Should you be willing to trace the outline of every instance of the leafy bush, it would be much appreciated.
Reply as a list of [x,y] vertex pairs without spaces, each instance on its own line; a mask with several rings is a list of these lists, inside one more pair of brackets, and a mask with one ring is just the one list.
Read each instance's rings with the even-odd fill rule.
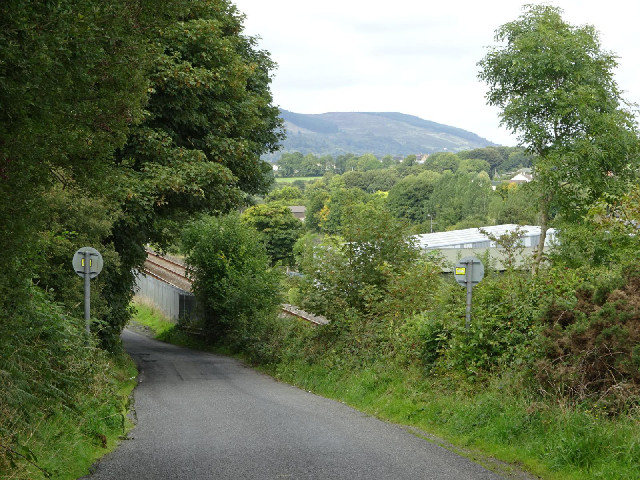
[[315,313],[340,317],[346,309],[353,309],[366,315],[373,312],[383,296],[389,293],[394,278],[400,278],[418,259],[419,251],[415,248],[402,223],[392,217],[388,211],[377,208],[371,204],[359,204],[349,207],[345,212],[350,220],[345,226],[341,237],[324,237],[304,236],[296,247],[300,268],[305,277],[298,283],[305,300],[304,306]]
[[249,207],[242,215],[243,222],[259,231],[262,235],[268,255],[270,256],[272,265],[275,265],[280,262],[290,265],[293,259],[293,247],[300,235],[303,229],[303,223],[294,216],[290,209],[286,206],[275,203],[269,204],[262,204]]
[[611,266],[615,268],[634,256],[640,247],[639,239],[635,235],[631,235],[626,231],[621,231],[609,225],[600,225],[587,219],[581,224],[566,224],[560,225],[558,239],[558,243],[549,254],[555,266],[565,266],[570,268]]
[[256,336],[260,336],[261,328],[260,322],[272,315],[280,301],[279,289],[280,273],[270,267],[270,260],[256,230],[242,222],[238,213],[220,217],[205,217],[188,225],[183,234],[183,246],[189,271],[193,279],[193,290],[204,309],[204,327],[211,340],[229,342],[236,347],[255,343]]

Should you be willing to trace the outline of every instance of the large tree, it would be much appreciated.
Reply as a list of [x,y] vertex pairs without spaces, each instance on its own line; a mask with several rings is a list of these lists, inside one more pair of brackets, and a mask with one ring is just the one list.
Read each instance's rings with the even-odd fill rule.
[[266,193],[272,176],[271,167],[260,159],[261,154],[274,150],[281,136],[278,110],[272,104],[269,75],[274,66],[267,53],[257,48],[255,39],[243,35],[243,17],[228,0],[141,0],[32,2],[11,0],[0,5],[0,222],[0,242],[5,250],[0,262],[0,322],[10,315],[17,298],[27,298],[29,279],[37,277],[73,315],[77,303],[68,292],[78,280],[69,269],[68,259],[78,247],[88,243],[98,248],[109,260],[92,290],[101,294],[104,307],[97,316],[104,321],[103,339],[116,339],[128,316],[134,278],[132,270],[141,266],[145,258],[144,245],[150,242],[165,246],[172,243],[180,223],[197,212],[224,212],[246,203],[250,194]]
[[405,218],[417,223],[426,221],[432,218],[435,212],[431,210],[429,201],[435,186],[442,175],[431,170],[427,170],[418,175],[410,175],[404,178],[394,185],[389,192],[387,203],[388,208],[395,217],[400,218]]
[[36,2],[24,0],[8,0],[0,3],[0,243],[4,247],[0,260],[0,304],[21,298],[20,291],[37,272],[43,248],[37,241],[39,232],[45,229],[50,214],[45,194],[55,183],[67,190],[74,189],[86,196],[99,196],[110,190],[106,183],[114,150],[124,144],[130,126],[141,119],[147,96],[147,75],[157,49],[147,32],[166,24],[176,5],[176,1],[138,0],[115,0],[107,3],[97,0],[62,0],[54,2]]
[[[122,260],[119,276],[114,276],[109,289],[115,298],[128,300],[134,280],[131,270],[141,266],[145,258],[144,245],[150,241],[163,248],[174,242],[181,225],[193,215],[202,213],[219,214],[249,203],[249,194],[266,194],[273,178],[271,165],[260,159],[262,154],[275,151],[282,136],[279,110],[271,103],[270,74],[275,66],[267,52],[257,49],[255,39],[243,35],[243,17],[228,0],[198,0],[185,3],[176,22],[156,31],[157,41],[162,47],[150,76],[150,94],[145,121],[135,128],[117,158],[119,169],[119,188],[122,192],[124,217],[114,226],[112,240]],[[124,323],[122,316],[110,319],[109,323],[118,329]]]
[[539,194],[541,236],[534,262],[534,272],[538,269],[541,260],[552,207],[567,217],[583,212],[586,205],[606,193],[621,192],[637,164],[638,139],[634,117],[623,101],[613,75],[617,63],[614,55],[602,49],[597,32],[592,26],[572,26],[562,19],[560,9],[546,5],[527,5],[519,19],[499,27],[495,38],[501,45],[493,47],[479,63],[479,77],[488,83],[487,103],[501,108],[501,123],[518,136],[520,142],[535,158],[534,170]]

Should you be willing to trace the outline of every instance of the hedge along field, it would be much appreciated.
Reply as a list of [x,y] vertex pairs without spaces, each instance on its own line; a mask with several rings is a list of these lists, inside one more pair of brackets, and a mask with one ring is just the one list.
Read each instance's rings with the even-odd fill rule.
[[322,177],[285,177],[287,178],[280,177],[276,177],[276,179],[275,179],[277,183],[286,183],[286,184],[295,182],[296,181],[301,181],[308,182],[317,180]]

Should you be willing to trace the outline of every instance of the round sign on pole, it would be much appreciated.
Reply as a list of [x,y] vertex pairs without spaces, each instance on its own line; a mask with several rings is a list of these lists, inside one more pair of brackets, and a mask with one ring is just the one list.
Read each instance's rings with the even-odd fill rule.
[[103,259],[100,253],[95,248],[89,247],[83,247],[76,251],[72,260],[72,264],[74,269],[79,276],[84,277],[86,270],[86,257],[85,253],[88,253],[88,267],[89,278],[92,279],[96,277],[102,270],[103,266]]
[[472,287],[476,285],[484,278],[484,266],[480,260],[477,257],[469,256],[463,258],[456,263],[454,272],[456,281],[465,287],[470,282]]

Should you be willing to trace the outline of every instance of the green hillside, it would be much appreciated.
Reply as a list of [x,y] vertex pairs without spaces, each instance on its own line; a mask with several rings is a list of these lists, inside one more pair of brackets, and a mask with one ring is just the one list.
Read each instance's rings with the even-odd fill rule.
[[277,161],[282,152],[292,152],[313,153],[319,155],[329,154],[334,156],[346,153],[362,154],[370,152],[380,157],[387,154],[404,155],[445,151],[455,152],[490,146],[495,144],[468,131],[426,120],[418,117],[395,112],[335,112],[320,114],[302,114],[281,110],[281,116],[284,120],[287,134],[281,151],[270,156],[268,160]]

